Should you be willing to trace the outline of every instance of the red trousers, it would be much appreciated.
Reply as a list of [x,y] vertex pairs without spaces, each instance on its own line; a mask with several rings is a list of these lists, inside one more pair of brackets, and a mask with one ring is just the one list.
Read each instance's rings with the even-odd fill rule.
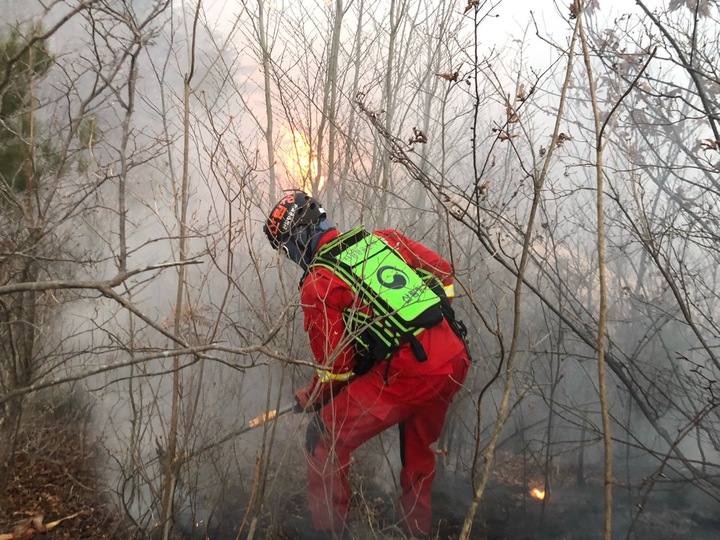
[[405,376],[403,372],[394,373],[385,384],[385,363],[378,364],[368,373],[355,379],[322,408],[319,414],[323,424],[309,428],[319,431],[320,439],[307,455],[308,499],[314,528],[339,531],[345,526],[350,496],[348,478],[351,453],[362,444],[392,426],[399,424],[402,466],[400,480],[402,492],[398,501],[404,528],[411,534],[429,534],[431,522],[431,489],[435,473],[436,455],[431,447],[439,438],[451,400],[464,382],[468,369],[467,357],[464,352],[448,360],[453,371],[449,374],[436,374],[419,376]]

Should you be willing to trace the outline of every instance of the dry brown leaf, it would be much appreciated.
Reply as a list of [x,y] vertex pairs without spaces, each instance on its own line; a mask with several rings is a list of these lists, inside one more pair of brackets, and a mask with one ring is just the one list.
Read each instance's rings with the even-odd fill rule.
[[0,534],[0,540],[32,540],[39,534],[52,530],[64,521],[71,519],[80,515],[80,511],[73,514],[45,524],[43,523],[44,517],[42,514],[37,514],[23,520],[15,526],[12,533],[4,533]]
[[463,14],[467,14],[472,8],[478,6],[479,4],[479,0],[468,0],[468,2],[464,10]]
[[408,143],[411,145],[417,143],[424,144],[428,142],[428,139],[425,133],[421,130],[413,126],[413,136],[409,139]]
[[76,513],[69,515],[49,523],[45,525],[45,530],[50,530],[54,528],[64,521],[69,520],[76,517],[81,514],[79,513],[81,512],[76,512]]
[[572,140],[572,138],[571,137],[563,132],[562,132],[558,134],[556,141],[558,147],[562,147],[565,141]]
[[588,0],[588,1],[585,7],[585,12],[587,13],[591,13],[596,10],[599,10],[599,1],[597,0]]
[[524,102],[527,97],[525,89],[525,84],[521,83],[519,86],[516,95],[518,101]]
[[459,71],[454,71],[456,72],[448,72],[436,73],[436,76],[452,82],[457,82],[457,81],[459,77]]
[[516,123],[519,119],[518,115],[515,113],[509,100],[509,94],[505,101],[505,106],[507,117],[507,123]]
[[569,16],[570,19],[576,19],[578,14],[575,2],[571,2],[569,6],[570,15]]
[[719,141],[711,139],[704,139],[700,141],[699,140],[699,145],[702,150],[717,150]]
[[669,7],[669,11],[675,11],[682,7],[685,7],[694,14],[697,13],[699,17],[709,17],[710,15],[711,0],[671,0]]

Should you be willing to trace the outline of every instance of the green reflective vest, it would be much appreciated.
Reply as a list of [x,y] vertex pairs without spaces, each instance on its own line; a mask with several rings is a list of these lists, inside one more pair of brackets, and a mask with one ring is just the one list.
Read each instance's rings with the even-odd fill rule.
[[346,309],[343,315],[347,330],[355,341],[357,355],[368,370],[375,362],[390,358],[403,343],[409,342],[418,360],[423,362],[427,357],[416,336],[425,329],[439,324],[443,318],[441,299],[428,285],[426,280],[438,279],[431,275],[421,277],[385,240],[364,230],[360,227],[339,236],[319,249],[312,264],[329,269],[349,285],[360,300],[360,305]]

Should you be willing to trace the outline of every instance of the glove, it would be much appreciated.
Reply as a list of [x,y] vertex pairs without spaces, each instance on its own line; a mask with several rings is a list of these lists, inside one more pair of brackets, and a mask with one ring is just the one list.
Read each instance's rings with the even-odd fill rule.
[[347,380],[336,384],[328,384],[312,385],[306,388],[299,390],[295,395],[295,401],[294,412],[299,413],[305,412],[306,413],[319,411],[331,400],[334,395],[347,385]]
[[319,412],[316,412],[308,424],[306,432],[306,439],[305,446],[306,450],[311,456],[315,456],[315,450],[318,444],[325,433],[326,429]]
[[318,403],[318,399],[311,402],[310,388],[304,388],[295,393],[295,405],[293,411],[296,413],[308,413],[317,411],[322,407],[322,403]]

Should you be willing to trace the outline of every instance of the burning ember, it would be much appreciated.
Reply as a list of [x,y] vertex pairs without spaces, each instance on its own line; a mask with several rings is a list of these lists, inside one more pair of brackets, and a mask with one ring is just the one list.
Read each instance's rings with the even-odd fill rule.
[[268,421],[274,418],[277,414],[277,408],[261,415],[249,421],[248,424],[249,427],[255,427]]
[[543,500],[545,497],[545,491],[537,488],[532,488],[534,489],[530,490],[530,495],[534,498],[539,500]]

